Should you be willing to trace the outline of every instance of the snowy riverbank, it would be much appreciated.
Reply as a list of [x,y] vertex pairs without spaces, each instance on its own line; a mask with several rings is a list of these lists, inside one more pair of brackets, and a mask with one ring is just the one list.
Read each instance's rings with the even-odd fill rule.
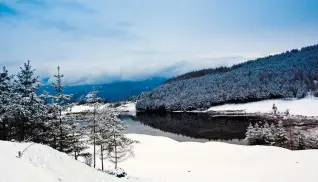
[[[93,182],[120,181],[160,181],[173,182],[178,181],[189,182],[198,181],[203,182],[207,181],[224,182],[253,182],[257,181],[268,182],[297,182],[301,181],[314,182],[318,180],[318,174],[316,170],[318,167],[318,150],[294,151],[275,147],[257,146],[244,146],[215,142],[200,143],[190,142],[178,142],[168,138],[133,134],[128,134],[129,138],[140,141],[140,144],[135,144],[135,157],[123,162],[118,165],[128,173],[128,179],[118,179],[101,172],[95,170],[85,165],[62,153],[56,151],[49,147],[37,144],[30,147],[25,153],[21,159],[16,157],[18,151],[23,149],[28,145],[16,143],[0,141],[0,169],[2,173],[0,182],[40,182],[44,181],[53,182],[63,181],[64,182],[85,182],[89,181]],[[106,161],[106,167],[112,168],[114,165]],[[100,167],[100,161],[98,156],[97,167]]]
[[228,111],[241,110],[242,112],[249,113],[258,113],[256,112],[265,113],[271,113],[273,104],[277,106],[279,112],[284,112],[288,109],[290,114],[292,115],[313,116],[318,116],[318,98],[315,98],[311,96],[308,96],[308,97],[301,99],[286,100],[278,99],[260,101],[256,102],[252,102],[241,104],[228,104],[212,107],[204,112],[219,111],[217,112]]
[[[277,107],[279,112],[285,112],[288,108],[290,115],[314,116],[318,116],[318,99],[312,96],[308,96],[302,99],[290,99],[292,100],[276,99],[268,100],[253,102],[238,104],[226,104],[218,106],[215,106],[203,111],[188,111],[191,112],[198,112],[198,113],[202,112],[206,113],[207,112],[213,112],[228,113],[230,110],[233,115],[233,110],[240,114],[263,113],[261,114],[272,113],[272,107],[274,103]],[[136,106],[135,108],[136,103],[132,102],[128,102],[128,103],[121,105],[116,109],[118,109],[123,112],[132,115],[136,115]],[[86,111],[92,109],[92,107],[88,105],[80,105],[76,106],[73,106],[72,111],[73,113]],[[101,106],[104,107],[110,107],[109,103]],[[182,111],[174,111],[177,112],[184,112]]]
[[[136,111],[135,104],[134,102],[128,102],[126,103],[121,105],[117,107],[117,110],[122,112],[125,113],[132,115],[136,115]],[[93,107],[90,105],[86,104],[84,105],[76,105],[71,108],[70,112],[74,113],[78,113],[82,112],[91,111],[93,110]],[[107,104],[102,105],[101,104],[100,109],[107,108],[111,107],[111,104],[107,103]]]

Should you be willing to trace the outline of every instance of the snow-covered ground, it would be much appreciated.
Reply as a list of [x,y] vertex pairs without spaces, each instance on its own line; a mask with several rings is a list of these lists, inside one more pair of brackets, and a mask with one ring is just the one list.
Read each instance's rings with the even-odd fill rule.
[[[1,173],[0,182],[61,182],[76,182],[137,181],[154,181],[175,182],[177,181],[188,182],[198,181],[203,182],[207,181],[224,182],[297,182],[301,181],[312,182],[316,182],[318,178],[317,167],[318,169],[318,150],[292,151],[283,148],[260,146],[244,146],[215,142],[200,143],[190,142],[178,142],[168,138],[153,136],[133,134],[127,134],[129,138],[140,141],[140,144],[135,144],[135,157],[123,162],[118,165],[128,173],[128,179],[119,179],[93,169],[85,165],[62,153],[56,151],[49,147],[37,144],[30,147],[20,159],[16,157],[18,151],[23,149],[30,144],[22,144],[0,141],[0,169]],[[114,166],[105,160],[107,169]],[[100,161],[97,156],[97,167],[100,167]]]
[[[291,115],[314,116],[318,116],[318,98],[311,96],[301,99],[290,99],[292,100],[274,99],[261,101],[245,103],[241,104],[226,104],[212,107],[204,111],[190,111],[193,112],[199,112],[220,111],[243,111],[246,113],[271,113],[273,104],[277,106],[279,112],[284,112],[288,109]],[[136,113],[135,103],[129,101],[129,103],[119,106],[118,109],[123,112],[133,115],[137,114]],[[80,112],[93,109],[92,107],[87,105],[81,105],[72,107],[72,112],[77,113],[75,112]],[[101,107],[108,107],[109,105],[107,104]],[[174,111],[177,112],[183,112],[181,111]]]
[[[297,182],[301,181],[312,182],[316,182],[318,178],[318,174],[316,170],[318,167],[318,150],[294,151],[276,147],[260,146],[245,146],[235,145],[218,142],[197,143],[195,142],[178,142],[168,138],[163,137],[133,134],[127,134],[129,138],[140,141],[140,144],[135,144],[135,157],[123,162],[118,165],[122,168],[130,175],[137,176],[147,181],[156,181],[177,182],[175,181],[190,182],[196,181],[205,182],[213,181],[218,182]],[[100,166],[100,161],[98,161],[97,166]],[[108,167],[114,166],[108,163]]]
[[[57,151],[48,146],[37,144],[33,144],[26,150],[21,158],[17,158],[18,151],[22,151],[31,143],[17,143],[0,141],[0,182],[112,182],[127,181],[127,180],[114,177],[103,172],[98,171],[78,161],[76,161],[71,157],[63,153]],[[138,181],[133,179],[132,179],[128,181]]]
[[208,111],[216,111],[237,110],[243,110],[248,113],[257,113],[255,112],[267,113],[272,112],[272,107],[274,103],[277,107],[279,112],[285,112],[288,108],[291,115],[315,116],[318,116],[318,98],[315,98],[311,96],[308,96],[308,97],[301,99],[286,100],[278,99],[260,101],[256,102],[252,102],[241,104],[228,104],[212,107],[207,110]]
[[[131,102],[126,103],[128,104],[124,104],[118,107],[117,109],[120,111],[130,113],[128,114],[134,115],[136,114],[135,103]],[[72,107],[71,110],[72,113],[77,113],[81,112],[90,111],[94,108],[90,105],[76,105]],[[101,105],[100,108],[101,109],[105,108],[110,106],[110,104],[103,104],[105,105]]]
[[92,110],[92,107],[88,105],[76,105],[72,107],[70,112],[74,113],[85,112],[83,111],[88,111]]
[[132,115],[136,115],[136,108],[135,106],[136,104],[132,102],[130,102],[128,103],[120,106],[116,109],[119,109],[119,111],[126,112],[128,114]]

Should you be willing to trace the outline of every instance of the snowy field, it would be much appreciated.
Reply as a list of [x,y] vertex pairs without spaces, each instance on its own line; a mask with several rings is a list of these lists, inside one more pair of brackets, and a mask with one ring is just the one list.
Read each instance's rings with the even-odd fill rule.
[[[31,144],[25,143],[15,143],[3,141],[0,141],[0,182],[115,182],[124,181],[94,169],[78,161],[76,161],[71,157],[63,153],[57,151],[45,145],[35,144],[29,147],[21,158],[17,158],[18,151],[22,151]],[[128,181],[137,181],[132,179]]]
[[[314,116],[318,116],[318,98],[311,96],[301,99],[294,99],[290,100],[276,99],[245,103],[241,104],[226,104],[212,107],[207,110],[203,111],[190,111],[193,112],[201,112],[218,111],[241,110],[247,113],[258,113],[256,112],[265,113],[271,113],[273,104],[277,106],[279,112],[285,112],[288,108],[291,115]],[[126,112],[127,114],[136,115],[135,103],[129,102],[129,103],[122,105],[116,108],[123,112]],[[93,109],[92,107],[87,105],[79,105],[72,108],[72,113],[80,112]],[[104,107],[109,107],[109,103],[101,106]],[[177,112],[184,112],[182,111],[174,111]]]
[[[316,182],[318,178],[318,150],[292,151],[283,148],[260,146],[244,146],[215,142],[200,143],[190,142],[178,142],[168,138],[133,134],[128,134],[129,138],[140,141],[140,144],[135,144],[135,157],[119,164],[128,174],[128,179],[119,179],[93,169],[75,160],[71,157],[56,151],[49,147],[42,145],[36,144],[30,147],[20,159],[16,157],[18,151],[23,149],[29,144],[22,144],[0,141],[0,167],[1,175],[0,182],[67,182],[81,182],[136,181],[177,182],[175,181],[190,182],[196,181],[205,182],[213,181],[218,182],[297,182],[301,181],[312,182]],[[114,165],[106,161],[106,168],[112,168]],[[100,167],[100,161],[98,156],[97,167]]]
[[216,111],[237,110],[243,110],[248,113],[254,113],[259,112],[264,113],[268,113],[272,112],[272,107],[274,103],[277,107],[279,112],[285,112],[288,108],[291,115],[315,116],[318,116],[318,98],[315,98],[311,96],[301,99],[285,100],[277,99],[260,101],[241,104],[227,104],[219,106],[212,107],[207,110],[208,111]]
[[[134,115],[136,114],[135,103],[131,102],[129,102],[129,103],[121,105],[122,106],[117,107],[118,110],[122,112],[125,112],[129,114]],[[72,113],[76,113],[88,111],[92,111],[93,109],[93,107],[89,105],[76,105],[72,107],[71,110]],[[110,104],[105,104],[100,106],[100,109],[106,108],[110,106]]]

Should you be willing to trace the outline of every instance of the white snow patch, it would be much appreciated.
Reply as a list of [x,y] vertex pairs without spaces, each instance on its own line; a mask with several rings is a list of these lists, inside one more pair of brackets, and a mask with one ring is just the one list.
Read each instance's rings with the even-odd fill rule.
[[[145,181],[154,181],[177,182],[175,181],[190,182],[196,181],[205,182],[213,181],[218,182],[253,182],[257,181],[268,182],[297,182],[301,181],[312,182],[316,182],[318,178],[318,174],[316,170],[318,167],[318,150],[294,151],[276,147],[262,146],[247,146],[235,145],[218,142],[197,143],[195,142],[178,142],[168,138],[163,137],[135,134],[126,134],[130,138],[141,142],[135,145],[135,157],[121,163],[119,163],[119,167],[124,169],[130,175],[137,176],[141,179],[148,179]],[[105,160],[107,168],[112,168],[114,165]],[[100,160],[97,160],[97,167],[100,167]]]
[[92,107],[88,105],[75,105],[77,106],[73,106],[71,109],[72,114],[73,113],[77,113],[81,112],[88,111],[92,110]]
[[136,106],[135,108],[136,103],[130,102],[129,103],[122,105],[117,108],[119,111],[125,112],[131,115],[136,115]]
[[[178,142],[168,138],[162,137],[134,134],[126,134],[130,138],[141,142],[135,145],[135,157],[123,162],[119,164],[119,167],[124,169],[128,174],[129,179],[119,179],[102,172],[96,170],[78,161],[69,156],[44,145],[36,144],[32,145],[24,154],[22,158],[16,158],[17,152],[22,150],[30,144],[24,143],[25,144],[0,141],[0,160],[1,182],[61,182],[82,182],[135,181],[160,182],[158,181],[173,182],[179,181],[186,182],[191,182],[195,181],[206,182],[214,181],[217,182],[253,182],[257,181],[268,182],[297,182],[301,181],[312,182],[316,182],[318,178],[318,174],[316,171],[318,167],[318,150],[294,151],[276,147],[256,146],[244,146],[215,142],[200,143],[192,142]],[[113,164],[106,161],[106,165],[109,169],[113,168]],[[100,167],[100,160],[97,156],[97,167]]]
[[208,111],[217,111],[238,110],[243,110],[248,113],[254,113],[259,112],[264,113],[268,113],[272,112],[272,107],[274,103],[277,107],[279,112],[285,112],[288,108],[291,115],[315,116],[318,116],[318,98],[315,98],[311,96],[305,98],[297,100],[298,99],[289,100],[285,100],[277,99],[260,101],[241,104],[227,104],[219,106],[212,107],[207,110]]
[[[127,102],[129,103],[121,105],[120,106],[116,108],[120,111],[125,112],[129,114],[134,115],[136,114],[136,106],[135,108],[136,103],[131,102]],[[78,113],[87,111],[91,111],[93,110],[93,106],[89,105],[76,105],[72,107],[71,110],[72,113]],[[102,105],[98,108],[103,109],[108,107],[111,105],[108,103],[103,105]]]
[[[17,143],[0,141],[0,169],[1,173],[0,182],[63,182],[113,182],[122,181],[126,179],[120,179],[94,169],[80,162],[73,159],[72,157],[57,151],[47,146],[39,144],[33,144],[26,150],[21,158],[17,158],[18,151],[22,151],[31,143]],[[134,181],[133,179],[128,181]]]

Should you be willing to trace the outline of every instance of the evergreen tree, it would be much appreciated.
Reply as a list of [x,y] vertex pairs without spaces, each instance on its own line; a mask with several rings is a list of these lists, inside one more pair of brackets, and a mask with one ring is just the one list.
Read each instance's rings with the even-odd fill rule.
[[86,134],[85,133],[85,128],[73,117],[69,116],[68,119],[70,120],[69,122],[70,126],[70,130],[69,143],[70,149],[72,152],[74,156],[75,160],[77,160],[79,156],[82,156],[84,157],[89,154],[85,152],[82,152],[89,148],[87,144],[87,140],[85,138]]
[[56,147],[59,151],[69,153],[71,152],[70,145],[70,128],[71,130],[70,122],[73,122],[70,117],[72,116],[66,114],[64,115],[61,113],[69,108],[68,101],[69,101],[71,96],[66,94],[64,94],[64,86],[62,82],[62,77],[63,79],[64,75],[60,73],[60,67],[57,67],[57,74],[53,76],[57,79],[52,84],[56,94],[52,96],[48,96],[52,99],[52,111],[54,118],[52,121],[52,134],[54,138],[54,142],[53,146],[57,146]]
[[44,102],[41,98],[37,96],[36,91],[40,86],[39,81],[37,76],[34,76],[35,70],[31,68],[30,61],[27,61],[16,76],[14,87],[15,96],[14,101],[17,107],[15,113],[16,121],[18,122],[19,134],[18,140],[23,141],[26,139],[30,139],[36,142],[40,142],[40,136],[42,135],[42,131],[40,125],[44,124],[40,122],[46,117],[46,108]]
[[96,165],[96,141],[98,136],[97,129],[97,117],[100,107],[100,102],[99,104],[100,99],[97,95],[97,91],[95,89],[89,93],[89,104],[90,102],[93,106],[92,117],[91,115],[90,121],[89,128],[93,129],[92,130],[89,136],[90,140],[93,145],[94,150],[93,153],[93,166],[95,169]]
[[265,122],[264,126],[262,128],[262,135],[264,136],[262,136],[265,143],[267,144],[271,144],[271,145],[275,143],[274,133],[273,133],[272,129],[268,123],[269,122]]
[[3,69],[1,73],[0,74],[0,121],[1,125],[0,132],[0,140],[8,140],[9,127],[8,124],[9,119],[12,115],[13,108],[14,108],[12,104],[13,99],[12,90],[12,84],[11,82],[12,76],[8,75],[8,70],[4,66]]
[[139,142],[130,139],[126,137],[123,133],[125,131],[126,127],[120,120],[118,117],[118,113],[114,110],[110,110],[109,113],[109,118],[107,122],[109,131],[107,134],[108,139],[107,148],[107,152],[108,152],[106,157],[112,162],[115,164],[115,169],[117,169],[118,163],[123,161],[134,155],[133,150],[133,144]]
[[255,143],[255,139],[254,135],[255,133],[255,129],[252,124],[253,123],[250,123],[245,134],[246,135],[246,139],[250,145],[253,145]]
[[288,139],[287,136],[287,132],[284,126],[283,127],[283,122],[280,120],[278,123],[277,128],[275,128],[274,136],[275,140],[275,144],[278,146],[283,146]]

